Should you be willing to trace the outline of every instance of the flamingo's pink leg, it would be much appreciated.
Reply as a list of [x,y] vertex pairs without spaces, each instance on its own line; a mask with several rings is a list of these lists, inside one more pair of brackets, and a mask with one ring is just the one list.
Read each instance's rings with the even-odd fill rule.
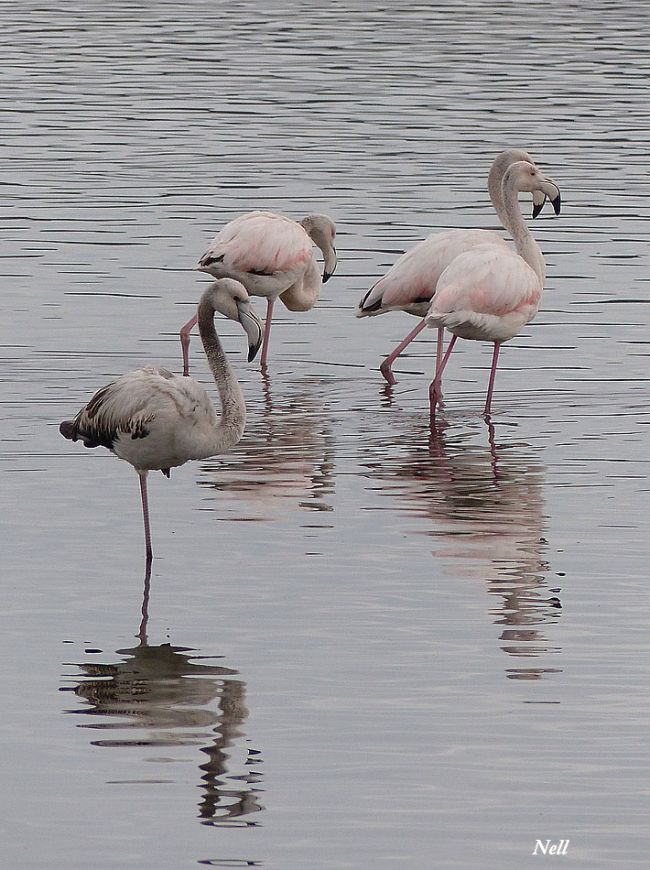
[[405,338],[385,359],[380,366],[380,371],[389,385],[393,386],[396,382],[391,366],[394,361],[415,338],[422,330],[426,325],[423,318],[421,321]]
[[442,359],[443,353],[443,349],[444,327],[438,327],[437,343],[436,352],[436,369],[440,366]]
[[272,314],[274,302],[274,298],[270,297],[267,300],[267,308],[264,332],[260,363],[261,367],[266,367],[267,354],[271,327]]
[[182,348],[183,360],[183,376],[189,376],[189,357],[190,335],[191,331],[196,324],[198,319],[198,315],[194,315],[180,330],[180,339]]
[[484,416],[489,417],[497,365],[500,348],[500,343],[495,341],[491,369],[484,411]]
[[457,339],[457,335],[452,335],[446,352],[437,366],[434,378],[430,385],[429,392],[431,413],[435,413],[435,407],[441,395],[441,382],[443,373]]
[[147,472],[138,471],[140,486],[143,513],[145,537],[146,557],[147,565],[151,562],[153,555],[151,541],[151,537],[149,515],[147,489]]
[[147,646],[147,627],[149,615],[148,610],[150,591],[151,567],[151,560],[147,560],[144,581],[144,591],[141,611],[142,617],[138,634],[141,646]]

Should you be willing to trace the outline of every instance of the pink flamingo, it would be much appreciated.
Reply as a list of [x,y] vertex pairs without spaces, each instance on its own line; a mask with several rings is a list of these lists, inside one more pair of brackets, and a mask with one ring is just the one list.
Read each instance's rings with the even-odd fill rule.
[[150,365],[122,376],[98,391],[73,419],[61,422],[60,433],[70,441],[80,440],[89,448],[103,446],[131,464],[139,475],[144,524],[147,565],[152,560],[152,551],[147,492],[147,475],[150,470],[160,470],[169,478],[170,469],[193,459],[201,459],[224,452],[237,443],[243,434],[246,414],[242,391],[224,352],[214,327],[214,312],[218,311],[239,322],[249,337],[249,362],[260,347],[262,336],[261,323],[251,306],[247,292],[241,284],[231,279],[223,279],[210,285],[201,297],[198,307],[199,328],[205,352],[217,386],[222,404],[222,414],[219,420],[211,400],[204,388],[196,380],[175,375],[165,369]]
[[[417,244],[398,259],[384,277],[377,281],[361,300],[356,311],[357,317],[375,316],[390,311],[404,311],[420,318],[426,315],[437,287],[440,276],[445,269],[459,254],[480,244],[491,243],[507,247],[506,241],[493,231],[478,229],[457,229],[433,234]],[[535,167],[533,159],[525,150],[509,149],[499,154],[494,160],[488,176],[488,192],[498,216],[506,229],[511,230],[502,202],[501,185],[505,172],[512,163],[524,160]],[[395,360],[425,327],[423,318],[384,360],[380,366],[381,373],[390,385],[396,384],[396,380],[392,371],[392,365]],[[545,195],[535,190],[533,197],[533,218],[541,211],[545,201]],[[437,354],[437,364],[442,356],[443,328],[438,331]]]
[[556,215],[560,213],[561,199],[558,185],[528,162],[518,161],[508,168],[502,180],[502,198],[505,217],[512,234],[516,252],[500,244],[483,244],[461,254],[452,261],[439,278],[436,292],[425,320],[427,326],[449,329],[452,337],[443,359],[438,362],[434,379],[430,387],[430,398],[432,415],[439,399],[442,374],[458,337],[493,342],[494,348],[484,414],[489,419],[499,351],[502,343],[514,337],[537,314],[545,279],[545,262],[541,251],[524,220],[518,204],[518,191],[541,192],[551,200]]
[[[228,223],[214,238],[206,252],[200,260],[197,268],[217,278],[229,277],[241,281],[250,295],[267,297],[267,309],[260,365],[266,367],[273,307],[276,299],[280,297],[285,307],[292,311],[307,311],[318,302],[321,287],[332,275],[336,267],[336,251],[334,245],[336,230],[334,222],[326,215],[312,214],[297,222],[285,216],[269,212],[254,211],[243,215]],[[189,353],[190,333],[196,322],[196,315],[181,328],[180,335],[183,354],[184,376],[189,374]],[[324,267],[322,275],[313,252],[312,241],[320,248],[324,259]]]

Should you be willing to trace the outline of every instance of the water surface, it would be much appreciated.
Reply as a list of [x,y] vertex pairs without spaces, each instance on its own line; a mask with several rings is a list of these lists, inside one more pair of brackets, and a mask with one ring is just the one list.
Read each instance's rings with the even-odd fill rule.
[[[649,774],[648,731],[648,378],[648,6],[643,3],[450,4],[278,3],[264,12],[252,2],[78,3],[61,8],[30,1],[3,14],[4,206],[1,435],[5,660],[3,864],[11,868],[117,867],[446,868],[534,866],[534,840],[570,838],[565,864],[585,868],[646,867]],[[177,336],[205,282],[191,270],[219,225],[251,208],[330,213],[338,222],[339,267],[316,309],[303,315],[277,310],[268,373],[245,363],[245,339],[232,323],[217,324],[246,395],[249,419],[244,439],[230,454],[150,478],[155,554],[151,579],[145,579],[137,479],[126,463],[61,440],[57,426],[109,379],[147,361],[181,369]],[[547,287],[539,317],[503,350],[490,427],[480,418],[491,349],[468,342],[454,352],[446,377],[445,408],[432,429],[426,408],[435,337],[425,333],[396,364],[397,386],[385,388],[377,364],[415,323],[404,314],[358,321],[351,314],[360,295],[407,247],[435,228],[497,226],[484,187],[492,156],[507,146],[526,147],[563,188],[563,216],[541,215],[533,227],[547,259]],[[209,388],[209,373],[197,340],[192,345],[193,374]]]

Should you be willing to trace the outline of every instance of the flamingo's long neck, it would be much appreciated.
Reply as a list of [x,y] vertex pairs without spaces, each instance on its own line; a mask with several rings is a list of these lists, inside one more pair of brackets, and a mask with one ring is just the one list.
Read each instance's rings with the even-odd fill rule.
[[514,177],[505,177],[502,186],[502,193],[504,213],[508,224],[504,219],[504,225],[510,230],[517,252],[536,273],[543,288],[545,276],[545,261],[540,248],[529,229],[522,215],[518,200],[518,191]]
[[282,301],[286,308],[292,311],[303,311],[310,310],[319,299],[322,282],[320,271],[316,260],[313,256],[301,278],[281,294]]
[[496,157],[493,163],[488,176],[488,193],[500,221],[506,230],[512,235],[512,228],[510,224],[510,219],[504,205],[502,189],[502,185],[505,173],[513,162],[524,161],[534,163],[531,156],[527,152],[517,149],[510,149],[503,152]]
[[198,325],[204,349],[220,396],[222,407],[221,417],[210,436],[210,444],[205,445],[210,451],[206,456],[226,451],[240,440],[244,430],[246,415],[244,398],[241,388],[229,363],[214,327],[214,319],[215,307],[208,294],[204,294],[198,305]]

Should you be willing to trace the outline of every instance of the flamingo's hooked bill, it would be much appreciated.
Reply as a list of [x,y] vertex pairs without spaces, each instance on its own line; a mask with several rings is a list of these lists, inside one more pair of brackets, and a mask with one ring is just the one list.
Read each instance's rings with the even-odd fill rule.
[[332,250],[334,259],[334,263],[331,270],[324,268],[322,279],[323,284],[327,282],[331,278],[334,273],[336,269],[337,263],[337,254],[336,250],[332,245]]

